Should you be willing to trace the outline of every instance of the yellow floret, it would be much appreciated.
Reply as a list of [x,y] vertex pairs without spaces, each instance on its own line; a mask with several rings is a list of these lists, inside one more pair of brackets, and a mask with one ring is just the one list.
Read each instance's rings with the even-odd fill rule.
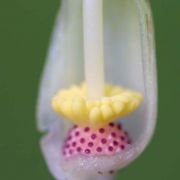
[[85,83],[79,86],[72,86],[68,89],[64,89],[58,92],[56,96],[52,100],[52,106],[55,111],[59,114],[70,120],[74,123],[83,126],[90,126],[96,128],[106,126],[110,122],[115,121],[116,119],[126,115],[132,112],[138,108],[142,101],[142,94],[137,92],[132,91],[118,86],[108,85],[105,86],[105,96],[101,100],[97,101],[87,99],[87,88]]
[[89,122],[90,126],[97,127],[98,125],[98,128],[101,124],[102,118],[102,114],[99,107],[94,107],[90,110],[89,117]]

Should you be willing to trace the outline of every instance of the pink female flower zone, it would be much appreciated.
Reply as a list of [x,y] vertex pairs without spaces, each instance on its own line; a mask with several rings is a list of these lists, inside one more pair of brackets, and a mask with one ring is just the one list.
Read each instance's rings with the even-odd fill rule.
[[153,25],[151,11],[147,0],[62,0],[60,10],[58,14],[50,48],[41,81],[38,100],[37,111],[37,122],[39,131],[47,133],[41,138],[41,148],[48,167],[55,179],[62,180],[108,180],[115,179],[117,172],[121,169],[127,166],[139,156],[147,146],[153,134],[156,123],[157,99],[156,70]]
[[126,148],[131,144],[130,137],[129,139],[127,132],[122,131],[122,126],[119,124],[110,123],[107,127],[94,130],[88,127],[83,128],[76,126],[70,129],[67,138],[64,143],[63,149],[63,153],[65,157],[69,157],[80,154],[85,155],[105,155],[110,156],[114,155],[119,152],[123,151]]

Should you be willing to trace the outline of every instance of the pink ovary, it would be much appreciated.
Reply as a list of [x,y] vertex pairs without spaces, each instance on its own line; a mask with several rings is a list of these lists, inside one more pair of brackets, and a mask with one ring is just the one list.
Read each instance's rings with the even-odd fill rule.
[[88,155],[86,156],[95,155],[107,155],[109,156],[122,151],[126,148],[129,143],[130,145],[130,140],[127,132],[125,132],[120,124],[118,124],[110,123],[107,127],[98,129],[99,130],[94,130],[89,127],[82,128],[76,125],[70,130],[66,139],[64,143],[63,150],[63,154],[66,158],[81,154],[82,155]]

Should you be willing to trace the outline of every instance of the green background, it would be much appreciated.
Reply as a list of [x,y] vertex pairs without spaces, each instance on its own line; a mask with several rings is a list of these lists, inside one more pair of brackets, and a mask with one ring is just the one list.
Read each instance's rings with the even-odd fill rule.
[[[35,111],[39,79],[43,66],[56,13],[59,6],[59,0],[0,0],[0,180],[49,180],[53,179],[49,173],[42,156],[39,147],[39,142],[40,134],[36,131],[35,116]],[[180,72],[180,7],[180,0],[151,0],[156,30],[157,57],[159,88],[159,111],[157,128],[153,140],[150,145],[139,159],[121,172],[120,179],[125,180],[137,179],[140,180],[176,180],[180,179],[180,118],[179,114]]]

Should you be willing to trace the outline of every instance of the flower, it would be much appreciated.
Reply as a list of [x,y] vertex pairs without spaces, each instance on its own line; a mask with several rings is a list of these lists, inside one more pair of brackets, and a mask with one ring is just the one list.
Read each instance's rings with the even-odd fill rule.
[[53,110],[51,106],[51,99],[59,89],[75,84],[79,84],[84,80],[83,63],[82,7],[82,0],[62,0],[61,10],[58,16],[57,23],[54,34],[42,79],[38,102],[38,126],[39,130],[48,133],[41,139],[41,145],[43,153],[49,168],[54,177],[59,180],[67,180],[112,179],[116,171],[128,165],[141,154],[151,139],[156,123],[156,106],[157,102],[156,87],[156,70],[154,50],[154,46],[153,27],[151,13],[149,6],[146,0],[126,0],[122,1],[116,0],[104,0],[104,25],[105,63],[105,72],[108,82],[124,86],[142,92],[145,97],[141,106],[136,112],[121,120],[123,126],[128,132],[132,140],[132,145],[123,151],[112,156],[87,156],[81,155],[66,159],[60,153],[63,146],[64,139],[73,125],[69,122],[59,118]]

